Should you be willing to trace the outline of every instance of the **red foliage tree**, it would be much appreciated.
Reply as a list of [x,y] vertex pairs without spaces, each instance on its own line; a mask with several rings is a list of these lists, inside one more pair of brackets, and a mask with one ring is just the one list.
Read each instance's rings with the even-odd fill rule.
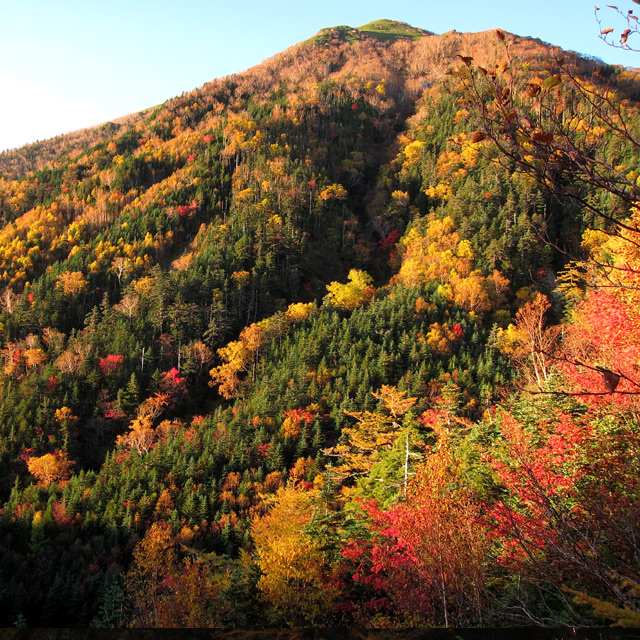
[[371,539],[350,540],[343,551],[344,558],[356,563],[353,579],[369,587],[371,597],[365,608],[377,615],[376,622],[384,621],[392,611],[397,623],[413,626],[462,626],[481,619],[485,564],[488,546],[479,503],[472,491],[461,482],[460,467],[453,454],[446,431],[440,424],[439,417],[434,414],[428,421],[438,433],[439,447],[419,471],[411,486],[407,499],[383,513],[373,502],[361,505],[369,520]]
[[637,407],[640,400],[640,341],[638,337],[640,329],[640,316],[636,308],[617,295],[602,289],[589,290],[584,300],[575,308],[573,320],[565,329],[565,351],[563,369],[577,395],[583,393],[582,399],[591,403],[613,403],[620,406]]
[[[594,408],[582,418],[562,411],[555,416],[545,413],[526,424],[507,413],[501,418],[502,440],[500,445],[489,450],[486,457],[499,483],[502,498],[495,503],[486,516],[486,523],[497,546],[497,560],[502,567],[539,588],[543,585],[552,586],[560,598],[565,597],[567,607],[571,612],[570,593],[590,599],[609,611],[624,610],[640,619],[640,571],[638,534],[640,530],[640,479],[635,451],[640,443],[640,429],[637,424]],[[575,622],[585,622],[573,611]],[[535,620],[533,611],[526,614]]]
[[124,361],[124,357],[121,355],[108,354],[105,358],[99,358],[99,365],[103,375],[108,375],[113,373],[119,369],[122,365]]

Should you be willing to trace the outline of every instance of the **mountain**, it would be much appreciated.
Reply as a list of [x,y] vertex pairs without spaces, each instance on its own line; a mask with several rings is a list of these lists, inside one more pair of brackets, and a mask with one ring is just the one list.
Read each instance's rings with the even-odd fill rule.
[[[631,213],[622,188],[605,190],[608,165],[631,185],[638,175],[634,137],[615,134],[621,118],[630,131],[637,127],[635,74],[502,31],[437,34],[383,19],[358,28],[331,27],[242,73],[222,78],[153,108],[102,125],[0,154],[0,355],[0,537],[7,552],[0,559],[0,623],[57,626],[445,625],[594,623],[599,611],[637,610],[636,573],[626,570],[627,543],[592,543],[618,577],[599,579],[593,563],[575,564],[583,549],[567,532],[586,528],[578,503],[592,507],[600,485],[575,486],[568,478],[611,477],[595,470],[596,440],[617,463],[618,480],[633,498],[633,463],[622,451],[612,416],[622,410],[635,438],[634,405],[615,404],[592,435],[580,391],[561,394],[551,370],[583,389],[576,363],[626,394],[636,372],[613,365],[586,309],[579,329],[563,316],[570,296],[555,289],[559,281],[586,282],[585,250],[636,258],[612,245],[637,229],[621,222]],[[545,540],[569,545],[528,565],[513,549],[542,547]],[[545,123],[565,123],[569,138],[531,123],[544,111],[525,112],[527,96],[544,106]],[[636,319],[628,300],[615,298],[619,324],[632,334]],[[545,508],[575,506],[575,521],[559,520]],[[551,394],[538,403],[516,393],[521,387]],[[635,511],[618,495],[612,504],[635,522]],[[554,472],[558,494],[539,492]],[[552,146],[566,139],[580,143],[571,152]],[[602,536],[618,535],[602,515]],[[586,452],[581,460],[568,444],[571,437]],[[620,111],[603,121],[606,106],[619,104]],[[500,108],[483,113],[480,98]],[[564,587],[583,599],[573,605]],[[507,525],[521,524],[519,539]],[[633,363],[633,349],[619,359]]]

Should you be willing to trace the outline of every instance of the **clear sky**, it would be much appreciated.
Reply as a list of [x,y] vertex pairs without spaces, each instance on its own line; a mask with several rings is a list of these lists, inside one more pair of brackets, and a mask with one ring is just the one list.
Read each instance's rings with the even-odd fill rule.
[[[0,0],[0,151],[84,127],[95,125],[160,103],[215,78],[245,70],[293,44],[311,37],[322,28],[339,25],[356,27],[381,18],[395,19],[439,34],[450,30],[479,31],[498,27],[520,35],[528,35],[617,64],[640,67],[640,55],[607,47],[599,38],[593,3],[588,0],[539,0],[535,3],[504,0],[278,0],[82,0]],[[604,2],[600,11],[604,26],[620,26]],[[624,10],[640,8],[629,0],[619,0],[618,6]]]

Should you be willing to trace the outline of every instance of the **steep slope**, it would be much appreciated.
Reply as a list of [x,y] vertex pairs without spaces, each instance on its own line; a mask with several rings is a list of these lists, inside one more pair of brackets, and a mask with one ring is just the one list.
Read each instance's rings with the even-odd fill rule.
[[[251,519],[267,511],[266,494],[274,494],[289,478],[310,487],[326,481],[342,432],[360,412],[384,410],[374,393],[386,385],[418,398],[406,421],[416,448],[434,436],[416,420],[428,408],[447,410],[465,428],[499,397],[513,371],[490,344],[534,290],[548,291],[567,256],[553,247],[578,248],[583,214],[565,209],[529,179],[496,161],[496,152],[478,140],[451,70],[466,67],[460,55],[493,69],[509,56],[517,61],[516,85],[555,75],[558,66],[549,47],[538,41],[494,33],[437,35],[399,23],[380,21],[363,26],[330,28],[243,73],[220,79],[139,115],[0,155],[0,267],[1,293],[0,497],[4,503],[0,527],[11,553],[1,558],[0,607],[7,625],[30,609],[29,624],[88,624],[124,598],[122,575],[131,567],[133,546],[158,523],[166,523],[187,549],[233,555],[250,547]],[[364,489],[351,477],[343,485],[393,502],[403,481],[402,456],[410,453],[392,447],[377,468],[386,486],[373,479]],[[576,72],[601,83],[594,71],[614,82],[623,72],[573,57]],[[619,148],[615,161],[630,172],[639,169],[628,148]],[[256,584],[239,577],[238,590]],[[231,624],[231,609],[220,624]]]

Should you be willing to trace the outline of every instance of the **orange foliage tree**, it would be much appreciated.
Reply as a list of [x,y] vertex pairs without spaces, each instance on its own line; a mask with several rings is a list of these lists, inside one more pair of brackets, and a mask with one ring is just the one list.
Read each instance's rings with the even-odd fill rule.
[[515,324],[511,324],[505,329],[499,329],[496,338],[496,346],[501,352],[512,360],[524,374],[528,382],[534,383],[538,390],[544,389],[551,373],[551,367],[556,354],[556,349],[561,329],[559,326],[546,326],[545,315],[551,306],[546,297],[538,292],[533,301],[528,302],[517,312]]
[[142,415],[131,422],[129,429],[125,434],[119,436],[116,440],[116,446],[123,446],[129,449],[135,449],[139,455],[144,455],[150,451],[157,440],[157,434],[154,428],[151,416],[147,415]]
[[58,276],[57,283],[57,287],[62,289],[65,295],[74,296],[84,292],[88,287],[88,283],[82,272],[78,271],[72,272],[64,272]]
[[188,558],[180,560],[178,553],[178,544],[171,534],[169,526],[163,522],[154,522],[134,551],[133,564],[126,576],[125,587],[134,611],[133,626],[138,628],[179,627],[220,627],[220,608],[215,606],[221,587],[202,562]]
[[68,458],[67,454],[59,450],[55,452],[36,457],[31,457],[27,464],[29,472],[41,483],[46,486],[54,482],[58,482],[66,480],[71,476],[74,462]]

